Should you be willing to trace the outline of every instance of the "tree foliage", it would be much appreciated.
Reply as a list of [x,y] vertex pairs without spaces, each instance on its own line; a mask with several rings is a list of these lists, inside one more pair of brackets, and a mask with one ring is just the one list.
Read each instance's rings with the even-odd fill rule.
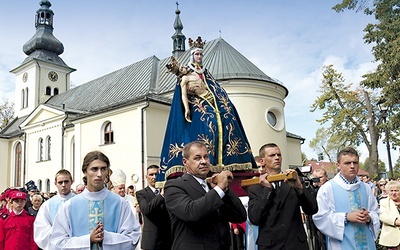
[[0,130],[1,130],[8,125],[10,121],[14,118],[14,103],[7,100],[3,100],[3,103],[0,104]]
[[301,153],[302,165],[304,166],[307,160],[308,160],[307,155],[303,152]]
[[334,10],[338,12],[344,11],[344,9],[347,9],[359,11],[364,10],[367,8],[369,1],[367,0],[343,0],[342,3],[338,4],[333,7]]
[[335,134],[330,134],[328,129],[324,128],[319,128],[316,132],[316,136],[310,141],[309,145],[314,151],[322,153],[328,157],[329,162],[335,162],[336,160],[335,158],[341,149],[346,146],[347,140],[346,142],[345,138],[339,135]]
[[317,121],[321,124],[329,123],[330,126],[325,131],[326,135],[338,142],[340,146],[351,145],[360,146],[363,142],[367,147],[371,163],[368,169],[370,173],[376,173],[378,168],[378,155],[377,144],[379,137],[379,131],[377,125],[377,119],[376,110],[371,103],[370,96],[371,94],[364,89],[352,89],[352,84],[345,84],[345,80],[342,75],[335,70],[332,65],[323,67],[323,80],[319,91],[321,94],[311,106],[311,113],[318,109],[324,111],[322,118]]
[[[378,161],[378,167],[377,171],[378,173],[387,172],[385,163],[383,161],[379,160]],[[369,157],[367,157],[364,162],[363,167],[360,166],[361,169],[363,169],[367,171],[366,166],[369,166],[370,165],[370,161]]]
[[398,158],[396,163],[393,167],[393,171],[395,179],[396,178],[400,178],[400,158]]
[[332,8],[339,12],[348,9],[357,11],[363,9],[367,15],[374,15],[376,22],[368,24],[364,30],[365,32],[364,38],[365,43],[373,45],[372,51],[376,61],[378,64],[376,70],[363,76],[364,78],[361,84],[367,87],[381,90],[382,97],[385,101],[385,105],[389,108],[389,114],[387,126],[389,127],[390,135],[390,139],[393,145],[400,145],[400,133],[399,129],[400,125],[400,51],[400,1],[396,0],[373,0],[371,8],[367,6],[371,1],[363,0],[343,0],[341,4],[337,4]]

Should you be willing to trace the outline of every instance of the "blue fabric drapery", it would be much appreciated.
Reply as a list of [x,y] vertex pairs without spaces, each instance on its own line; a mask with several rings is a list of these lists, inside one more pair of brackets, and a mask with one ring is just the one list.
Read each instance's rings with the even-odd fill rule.
[[257,167],[254,160],[251,149],[236,109],[225,91],[205,68],[203,75],[209,93],[202,97],[195,95],[188,96],[192,122],[187,122],[184,117],[184,108],[181,97],[181,88],[179,83],[176,84],[161,154],[160,168],[160,172],[157,177],[157,182],[164,182],[167,178],[184,172],[184,167],[182,163],[182,150],[185,145],[192,141],[201,141],[207,145],[211,166],[211,172],[219,172],[223,170],[248,170]]

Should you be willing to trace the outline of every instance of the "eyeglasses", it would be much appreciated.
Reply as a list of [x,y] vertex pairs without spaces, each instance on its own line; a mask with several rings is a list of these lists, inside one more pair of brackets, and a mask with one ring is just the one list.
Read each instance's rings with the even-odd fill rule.
[[385,186],[387,184],[379,184],[379,186]]

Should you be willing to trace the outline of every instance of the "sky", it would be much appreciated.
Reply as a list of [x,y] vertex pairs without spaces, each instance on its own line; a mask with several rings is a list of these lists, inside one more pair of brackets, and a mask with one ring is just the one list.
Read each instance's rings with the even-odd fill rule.
[[[221,37],[251,61],[269,76],[280,81],[290,91],[285,101],[286,130],[306,139],[301,150],[310,158],[317,158],[317,153],[309,147],[309,143],[315,136],[316,130],[321,126],[316,120],[322,117],[322,112],[310,112],[310,107],[320,93],[318,91],[321,83],[323,66],[333,64],[336,70],[342,73],[347,83],[359,83],[362,75],[369,72],[375,68],[370,45],[365,44],[363,39],[365,26],[374,21],[373,17],[353,11],[336,12],[331,8],[341,0],[218,0],[195,1],[179,1],[180,17],[184,26],[183,33],[187,38],[194,38],[200,35],[204,40],[212,40]],[[64,44],[64,52],[60,56],[68,66],[78,70],[71,75],[71,82],[74,87],[153,55],[161,59],[171,56],[172,46],[173,25],[175,18],[176,0],[84,0],[50,0],[54,14],[54,36]],[[20,65],[26,57],[21,48],[35,33],[35,14],[39,7],[39,0],[2,1],[2,14],[0,18],[0,100],[6,99],[14,101],[15,76],[9,71]],[[380,159],[387,164],[387,155],[384,145],[379,145]],[[365,147],[360,147],[361,160],[369,155]],[[393,165],[399,156],[398,151],[392,150]]]

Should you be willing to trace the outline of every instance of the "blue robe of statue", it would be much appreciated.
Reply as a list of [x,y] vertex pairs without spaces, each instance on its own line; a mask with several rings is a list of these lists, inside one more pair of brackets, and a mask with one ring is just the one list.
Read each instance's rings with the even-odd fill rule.
[[173,98],[168,122],[161,154],[160,172],[157,176],[157,182],[161,182],[185,171],[182,161],[182,150],[185,145],[192,141],[202,141],[207,146],[211,165],[211,172],[219,172],[223,170],[248,170],[257,167],[254,160],[250,146],[237,112],[224,89],[220,86],[209,72],[205,69],[203,77],[210,93],[203,97],[192,95],[188,96],[192,123],[187,122],[184,117],[184,108],[181,97],[181,88],[178,82],[176,85]]

